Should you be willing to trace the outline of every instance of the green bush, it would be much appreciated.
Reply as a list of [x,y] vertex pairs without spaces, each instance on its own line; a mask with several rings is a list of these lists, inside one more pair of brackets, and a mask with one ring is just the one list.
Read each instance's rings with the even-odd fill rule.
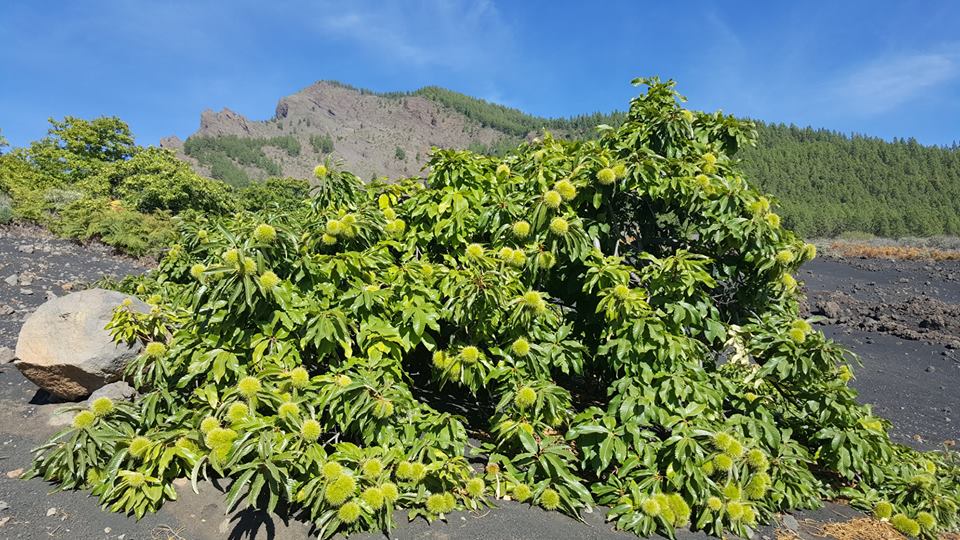
[[251,211],[273,209],[292,210],[302,205],[303,201],[309,197],[310,185],[308,181],[294,178],[270,178],[263,182],[254,183],[238,191],[236,197],[244,209]]
[[62,121],[50,120],[51,127],[48,131],[48,136],[31,144],[28,153],[31,166],[54,183],[72,184],[97,173],[108,164],[129,158],[136,150],[133,137],[127,125],[117,117],[103,117],[87,120],[68,116]]
[[[29,476],[40,476],[65,488],[89,488],[110,509],[141,515],[176,496],[172,481],[179,477],[230,477],[227,505],[248,504],[309,517],[320,536],[392,527],[393,509],[406,508],[410,518],[443,519],[455,509],[480,509],[504,497],[575,515],[597,504],[610,507],[606,517],[622,530],[672,536],[679,526],[747,537],[776,512],[818,505],[823,497],[845,497],[864,509],[880,505],[917,523],[926,537],[958,526],[960,468],[954,455],[917,452],[889,441],[886,422],[855,401],[850,354],[800,319],[795,270],[816,251],[782,226],[768,199],[749,186],[738,171],[735,151],[751,141],[752,126],[721,115],[696,114],[681,108],[672,84],[651,79],[619,128],[605,128],[597,142],[563,142],[547,136],[499,159],[448,149],[433,154],[426,179],[364,185],[353,175],[318,165],[313,199],[298,208],[183,220],[177,240],[154,272],[125,284],[155,307],[146,315],[120,305],[110,326],[117,339],[145,342],[144,352],[128,369],[141,395],[133,405],[97,402],[38,452]],[[480,442],[469,454],[487,461],[482,471],[468,463],[468,433]],[[469,418],[451,413],[467,395]]]
[[12,216],[45,225],[58,234],[83,240],[95,238],[133,255],[155,254],[168,245],[172,237],[171,215],[194,211],[218,214],[229,213],[240,207],[235,196],[228,185],[200,177],[168,150],[135,146],[127,126],[115,118],[100,118],[89,121],[68,117],[62,122],[53,121],[49,135],[25,148],[0,156],[0,191],[11,194]]
[[293,135],[284,135],[286,136],[275,137],[269,140],[267,144],[274,146],[283,150],[287,153],[288,156],[293,157],[299,156],[301,151],[301,146],[298,140]]
[[222,181],[234,187],[243,187],[250,184],[250,179],[247,173],[233,162],[226,154],[220,153],[213,153],[208,155],[204,162],[210,169],[210,174],[212,178]]
[[10,223],[14,218],[14,213],[11,204],[11,200],[9,196],[1,192],[0,193],[0,225]]
[[261,169],[267,176],[279,176],[281,172],[280,165],[268,157],[263,150],[267,145],[282,149],[291,157],[299,156],[302,146],[293,135],[287,135],[268,138],[251,138],[229,135],[215,137],[209,136],[194,136],[187,139],[184,147],[185,153],[211,169],[213,177],[238,186],[246,185],[247,175],[237,166],[246,166]]
[[87,198],[69,204],[58,215],[56,220],[49,221],[48,225],[53,232],[59,235],[84,241],[97,240],[114,247],[120,251],[135,256],[156,255],[174,240],[175,232],[169,213],[162,212],[147,214],[123,208],[122,204],[105,198]]
[[50,188],[43,193],[43,198],[45,206],[48,210],[56,211],[60,210],[69,205],[84,198],[85,194],[80,191],[55,188]]
[[745,150],[743,166],[745,173],[765,189],[777,195],[782,205],[786,224],[804,235],[831,237],[850,231],[862,231],[879,236],[894,237],[910,234],[924,236],[960,234],[960,151],[956,148],[922,146],[914,140],[896,139],[892,142],[860,135],[850,136],[832,131],[758,122],[759,145]]
[[175,214],[189,210],[220,214],[231,211],[235,207],[232,192],[224,183],[203,178],[192,171],[188,165],[180,160],[169,150],[151,147],[142,150],[129,159],[115,163],[102,174],[111,188],[110,193],[131,208],[146,213],[164,210]]
[[322,135],[311,135],[309,140],[314,152],[322,154],[328,154],[334,151],[334,143],[332,139],[329,135],[326,134]]

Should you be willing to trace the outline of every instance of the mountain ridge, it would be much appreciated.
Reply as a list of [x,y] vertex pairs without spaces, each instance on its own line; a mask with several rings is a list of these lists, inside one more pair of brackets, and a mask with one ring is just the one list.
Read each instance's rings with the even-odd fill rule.
[[[239,182],[214,171],[212,158],[190,147],[190,139],[235,137],[261,139],[292,136],[299,145],[291,145],[292,150],[284,152],[268,143],[262,144],[264,156],[278,164],[283,176],[306,177],[317,163],[328,158],[343,161],[344,166],[365,179],[382,174],[393,178],[418,174],[431,147],[466,147],[478,144],[492,144],[503,138],[502,133],[449,110],[441,104],[421,96],[411,95],[387,97],[320,80],[294,94],[280,98],[273,116],[266,120],[252,120],[227,108],[217,112],[207,109],[201,115],[199,129],[185,141],[170,137],[161,141],[161,147],[170,148],[202,173],[233,183]],[[268,172],[234,158],[234,163],[250,180],[266,178]],[[328,153],[320,145],[311,144],[311,138],[329,138],[333,147]]]

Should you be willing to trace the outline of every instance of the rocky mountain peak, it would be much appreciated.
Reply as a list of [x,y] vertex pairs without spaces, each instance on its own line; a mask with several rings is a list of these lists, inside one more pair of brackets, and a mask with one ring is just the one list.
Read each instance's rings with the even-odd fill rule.
[[[217,112],[209,109],[201,113],[199,130],[190,137],[218,138],[231,135],[255,140],[269,160],[275,163],[283,176],[308,177],[316,163],[331,159],[366,180],[374,176],[403,177],[418,174],[428,157],[432,147],[467,147],[478,144],[491,145],[505,136],[502,132],[484,127],[460,113],[424,97],[408,95],[380,95],[328,81],[319,81],[295,93],[279,99],[273,117],[265,120],[251,120],[227,107]],[[169,146],[203,174],[212,174],[211,162],[202,155],[189,156],[182,144],[178,149],[170,138]],[[270,143],[272,138],[292,136],[299,144],[299,151],[291,153]],[[238,162],[237,166],[250,179],[264,179],[268,171]]]
[[205,110],[201,113],[200,127],[198,134],[209,136],[235,135],[242,136],[251,134],[250,121],[242,115],[227,108],[223,108],[220,112],[215,112],[209,109]]

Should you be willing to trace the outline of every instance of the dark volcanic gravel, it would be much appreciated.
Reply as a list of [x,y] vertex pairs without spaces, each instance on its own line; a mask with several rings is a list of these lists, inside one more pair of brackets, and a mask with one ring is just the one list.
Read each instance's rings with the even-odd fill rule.
[[[856,379],[853,383],[863,402],[872,404],[877,414],[894,422],[892,433],[895,440],[923,449],[935,449],[960,437],[960,281],[951,278],[960,275],[960,261],[944,262],[858,260],[850,261],[824,259],[811,262],[800,273],[806,285],[811,313],[827,318],[818,325],[828,335],[857,354],[863,365],[854,369]],[[941,275],[952,279],[937,279]]]
[[[960,415],[960,351],[952,346],[960,337],[957,307],[960,303],[960,262],[946,263],[903,262],[824,259],[808,264],[800,273],[810,295],[811,311],[828,315],[820,330],[858,354],[862,363],[854,383],[863,402],[872,404],[876,413],[894,422],[893,437],[917,448],[931,449],[958,437]],[[0,365],[0,539],[129,539],[304,538],[310,534],[309,525],[295,519],[285,522],[254,511],[224,512],[222,486],[204,482],[196,495],[185,482],[177,483],[180,500],[139,521],[99,509],[97,500],[82,492],[53,492],[50,485],[38,480],[23,481],[16,477],[30,464],[30,449],[42,443],[57,430],[46,423],[57,406],[10,365]],[[62,295],[108,275],[116,277],[145,270],[137,261],[113,255],[109,249],[98,245],[83,246],[54,238],[34,228],[0,228],[0,348],[13,348],[23,319],[51,295]],[[422,519],[408,524],[405,515],[397,514],[395,538],[484,539],[637,538],[629,534],[614,532],[603,520],[602,509],[584,516],[584,524],[556,513],[502,501],[497,507],[481,514],[456,513],[445,523],[426,524]],[[819,523],[845,520],[860,514],[850,508],[830,503],[820,510],[785,518],[784,525],[799,526],[801,538],[815,538]],[[775,526],[763,527],[756,538],[776,538]],[[686,533],[679,538],[707,538],[703,535]],[[383,538],[371,533],[360,538]]]
[[107,276],[118,278],[134,273],[143,272],[146,268],[143,264],[128,258],[112,255],[110,249],[100,244],[82,245],[53,237],[38,229],[30,227],[0,227],[0,347],[15,348],[16,338],[23,320],[41,304],[53,296],[62,296],[72,290],[83,289],[86,285]]

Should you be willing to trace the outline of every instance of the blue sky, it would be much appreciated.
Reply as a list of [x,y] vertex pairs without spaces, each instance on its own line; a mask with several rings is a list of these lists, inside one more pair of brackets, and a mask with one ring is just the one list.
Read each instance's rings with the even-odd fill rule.
[[437,84],[548,117],[624,108],[636,91],[628,82],[635,76],[657,75],[676,79],[694,109],[723,111],[759,119],[816,126],[883,137],[914,137],[925,144],[948,144],[960,138],[960,1],[943,1],[665,2],[464,1],[454,0],[329,2],[325,1],[90,0],[86,1],[8,0],[0,11],[0,130],[16,146],[44,135],[47,117],[117,115],[129,123],[141,144],[153,144],[169,133],[185,137],[197,129],[201,110],[227,107],[256,119],[270,118],[278,99],[323,78],[381,91],[412,89]]

